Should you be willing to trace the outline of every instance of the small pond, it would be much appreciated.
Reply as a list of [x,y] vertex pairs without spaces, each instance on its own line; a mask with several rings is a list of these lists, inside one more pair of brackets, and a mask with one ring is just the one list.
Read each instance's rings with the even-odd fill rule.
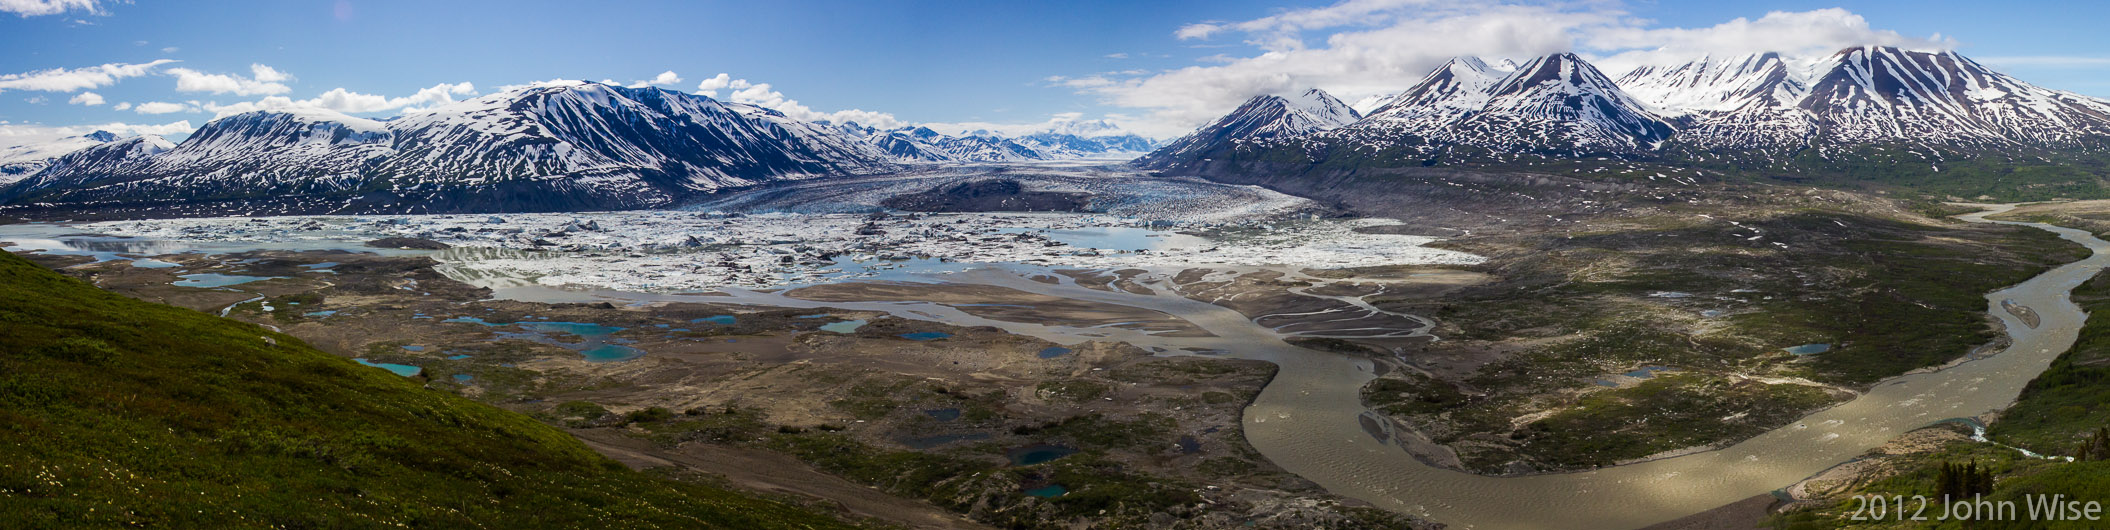
[[948,338],[953,335],[943,332],[916,332],[914,333],[908,333],[897,335],[906,339],[920,341],[927,341]]
[[1070,354],[1073,351],[1069,348],[1058,346],[1046,348],[1038,352],[1037,357],[1043,359],[1048,359]]
[[422,368],[415,366],[399,364],[385,363],[374,363],[362,358],[354,358],[355,362],[363,365],[385,369],[398,375],[406,377],[410,377],[415,376],[422,372]]
[[868,322],[864,320],[847,320],[826,324],[819,327],[820,330],[838,333],[853,333]]
[[1074,448],[1051,444],[1035,444],[1007,450],[1006,455],[1012,465],[1021,466],[1035,465],[1055,460],[1079,452]]
[[1824,343],[1812,343],[1786,348],[1785,351],[1795,355],[1812,355],[1826,352],[1831,349],[1831,345]]

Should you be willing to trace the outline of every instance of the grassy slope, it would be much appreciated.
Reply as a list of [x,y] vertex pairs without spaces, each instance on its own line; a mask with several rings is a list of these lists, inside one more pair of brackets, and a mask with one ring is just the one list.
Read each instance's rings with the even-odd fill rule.
[[387,526],[521,528],[832,528],[846,525],[806,509],[630,471],[598,455],[564,433],[520,415],[420,387],[416,382],[311,349],[292,337],[208,314],[115,296],[0,251],[0,520],[12,527],[254,527],[359,528]]

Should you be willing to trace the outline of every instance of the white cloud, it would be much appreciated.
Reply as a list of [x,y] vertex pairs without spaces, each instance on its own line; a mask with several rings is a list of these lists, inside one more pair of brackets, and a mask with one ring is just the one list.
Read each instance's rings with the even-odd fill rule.
[[1118,52],[1105,55],[1104,58],[1119,59],[1125,59],[1130,57],[1128,53],[1122,52]]
[[[215,102],[199,104],[194,107],[213,113],[218,117],[262,110],[323,109],[346,113],[368,113],[400,109],[411,112],[455,102],[454,96],[477,94],[473,84],[468,82],[455,83],[442,83],[420,90],[409,96],[393,97],[355,92],[342,88],[336,88],[310,99],[296,100],[282,96],[271,96],[259,100],[222,105]],[[140,112],[146,112],[142,103]]]
[[158,66],[176,61],[163,59],[150,62],[133,64],[113,63],[96,66],[72,69],[59,68],[16,74],[0,75],[0,91],[13,90],[31,90],[61,92],[70,92],[107,86],[121,79],[146,75]]
[[[658,85],[665,86],[674,85],[682,82],[683,78],[671,70],[660,73],[652,79],[646,80],[637,80],[627,85],[628,88],[645,88],[651,86]],[[621,85],[611,80],[604,80],[602,84],[617,85]]]
[[94,106],[103,104],[105,101],[103,97],[93,92],[83,92],[67,100],[69,104],[75,104],[87,106]]
[[0,0],[0,12],[14,13],[22,17],[60,14],[73,10],[80,10],[93,14],[102,12],[98,4],[98,0]]
[[171,47],[164,47],[160,49],[163,53],[168,54],[172,54],[180,51],[180,47],[169,46]]
[[1663,28],[1630,15],[1613,2],[1496,3],[1471,0],[1347,0],[1325,7],[1290,10],[1247,21],[1206,21],[1181,26],[1172,35],[1177,40],[1206,40],[1235,35],[1256,51],[1206,57],[1193,66],[1143,75],[1114,72],[1091,75],[1050,77],[1048,83],[1099,97],[1104,104],[1149,112],[1137,129],[1145,135],[1177,135],[1213,119],[1253,96],[1321,88],[1347,100],[1403,90],[1451,57],[1464,55],[1521,60],[1553,52],[1580,52],[1614,77],[1638,64],[1689,60],[1703,54],[1742,54],[1773,50],[1791,55],[1820,54],[1855,45],[1892,45],[1918,49],[1947,48],[1955,42],[1940,36],[1918,38],[1872,28],[1863,17],[1842,9],[1769,13],[1755,20],[1742,18],[1705,28]]
[[196,107],[182,103],[162,102],[147,102],[139,103],[131,108],[136,112],[142,114],[163,114],[179,112],[196,112]]
[[753,105],[775,110],[795,119],[809,121],[852,122],[871,127],[886,129],[901,127],[909,124],[888,113],[855,109],[830,112],[817,111],[787,97],[767,83],[756,83],[743,79],[733,79],[725,72],[700,82],[697,94],[716,99],[718,90],[728,89],[733,90],[726,99],[733,102]]
[[727,73],[720,73],[713,77],[705,79],[698,86],[698,94],[708,97],[715,98],[718,96],[716,91],[730,87],[733,81]]
[[130,110],[133,105],[129,102],[120,102],[112,106],[113,110],[121,111]]
[[259,82],[271,83],[292,80],[291,76],[266,65],[258,64],[251,64],[252,78]]
[[167,72],[178,77],[176,90],[184,92],[207,92],[215,94],[226,94],[230,93],[242,96],[284,94],[292,89],[281,82],[292,77],[265,65],[252,64],[252,77],[229,74],[210,74],[186,68],[171,68]]

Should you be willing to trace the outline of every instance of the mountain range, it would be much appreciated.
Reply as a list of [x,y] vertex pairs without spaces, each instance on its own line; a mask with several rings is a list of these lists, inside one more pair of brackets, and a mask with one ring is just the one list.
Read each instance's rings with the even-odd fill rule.
[[947,136],[923,127],[882,131],[852,123],[805,122],[767,108],[654,88],[628,88],[588,82],[561,82],[521,87],[382,121],[324,110],[296,109],[248,112],[210,121],[178,144],[152,135],[120,139],[103,133],[0,152],[14,182],[0,189],[0,201],[15,204],[117,205],[150,209],[161,203],[218,204],[239,213],[481,212],[658,208],[719,190],[814,177],[885,172],[925,162],[992,162],[1059,159],[1149,150],[1151,141],[1131,135],[1084,136],[1050,131],[1010,139],[992,135]]
[[[1769,53],[1727,58],[1705,57],[1683,64],[1637,68],[1614,80],[1575,54],[1544,55],[1512,69],[1469,57],[1454,58],[1357,120],[1313,128],[1305,119],[1270,110],[1271,96],[1256,97],[1223,118],[1139,160],[1145,168],[1190,169],[1218,159],[1278,159],[1289,154],[1381,158],[1368,163],[1429,165],[1470,160],[1505,162],[1530,159],[1731,160],[1750,165],[1784,164],[1799,157],[1830,158],[1893,147],[1912,152],[2013,154],[2096,149],[2110,139],[2110,101],[2030,85],[1956,53],[1871,46],[1848,48],[1824,57],[1797,59]],[[1309,130],[1288,136],[1279,130]]]

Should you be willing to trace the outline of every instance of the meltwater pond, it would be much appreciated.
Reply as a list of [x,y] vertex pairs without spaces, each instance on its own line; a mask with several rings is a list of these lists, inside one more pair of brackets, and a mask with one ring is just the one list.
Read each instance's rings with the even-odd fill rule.
[[1831,345],[1824,343],[1812,343],[1786,348],[1783,350],[1795,355],[1812,355],[1826,352],[1831,349]]
[[846,321],[841,321],[823,325],[819,327],[820,330],[838,333],[853,333],[859,328],[866,324],[867,320],[850,320]]
[[[458,317],[441,321],[452,323],[471,323],[489,327],[516,326],[526,331],[520,332],[496,332],[502,338],[520,339],[577,350],[588,362],[602,362],[625,361],[643,356],[645,352],[636,348],[609,342],[607,337],[626,328],[589,323],[567,322],[538,322],[492,323],[476,317]],[[558,341],[549,337],[551,333],[569,334],[581,338],[578,343]]]
[[1044,463],[1077,453],[1077,449],[1065,446],[1049,444],[1036,444],[1007,450],[1006,455],[1013,466],[1028,466]]
[[360,364],[373,367],[382,368],[401,376],[408,377],[416,376],[422,372],[422,368],[415,366],[401,364],[385,363],[375,363],[362,358],[357,358],[353,360]]

